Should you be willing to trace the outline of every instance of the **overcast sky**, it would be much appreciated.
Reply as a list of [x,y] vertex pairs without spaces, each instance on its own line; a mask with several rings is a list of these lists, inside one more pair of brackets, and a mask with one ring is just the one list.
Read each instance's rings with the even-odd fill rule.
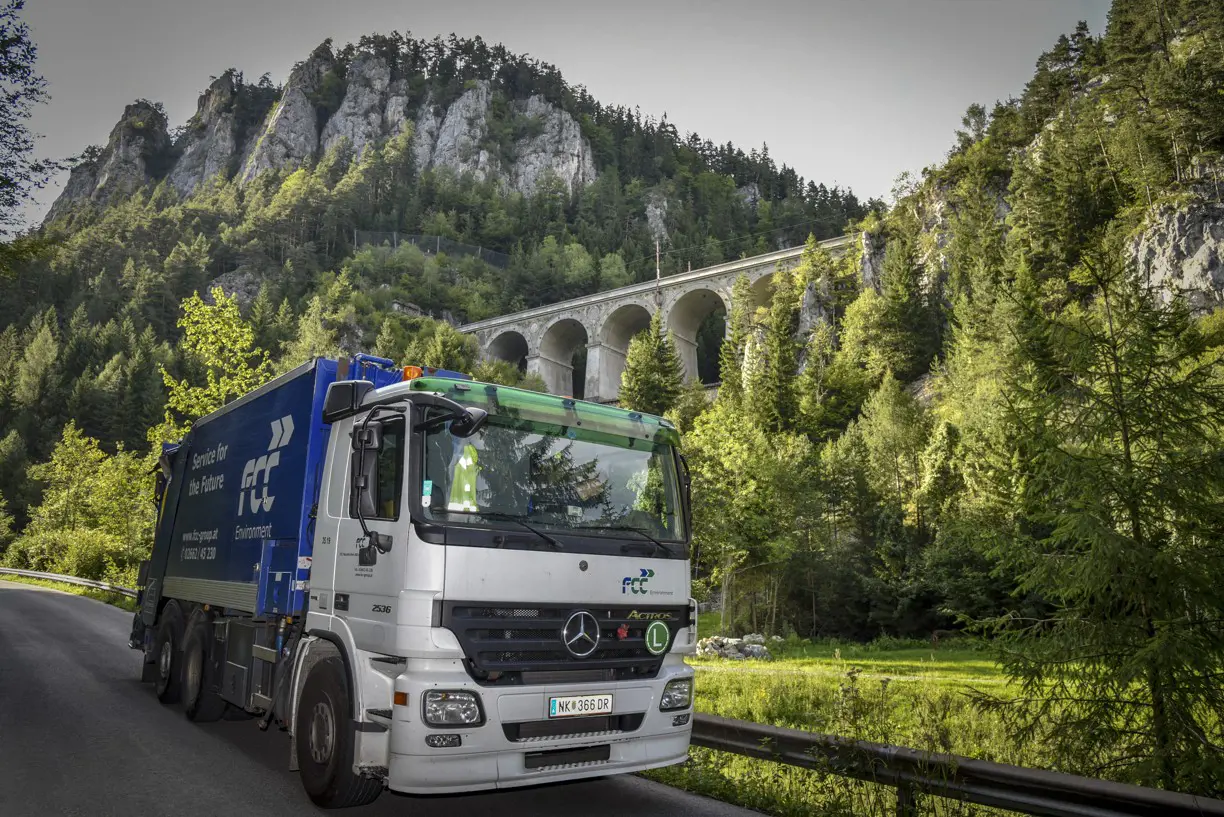
[[[557,65],[570,83],[585,85],[601,102],[635,106],[656,117],[665,113],[682,134],[694,131],[718,144],[731,141],[746,150],[765,142],[776,162],[790,165],[809,180],[851,187],[861,198],[887,195],[900,172],[919,170],[945,156],[966,106],[1016,96],[1030,77],[1037,56],[1083,18],[1097,34],[1103,29],[1108,0],[490,0],[29,0],[24,13],[39,49],[38,67],[48,81],[52,100],[38,110],[33,122],[42,156],[76,155],[88,144],[103,143],[126,104],[140,97],[163,102],[173,127],[188,119],[209,79],[232,65],[252,80],[267,72],[277,83],[319,43],[330,36],[339,45],[374,32],[411,31],[414,36],[476,35]],[[58,182],[31,212],[39,219],[58,191]]]

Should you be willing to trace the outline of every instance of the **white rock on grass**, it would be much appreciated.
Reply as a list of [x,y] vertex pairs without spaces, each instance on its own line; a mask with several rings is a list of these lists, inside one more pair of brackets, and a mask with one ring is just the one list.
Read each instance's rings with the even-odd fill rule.
[[[716,657],[736,661],[748,659],[763,660],[770,660],[772,656],[762,643],[751,643],[747,637],[743,639],[720,636],[712,636],[699,641],[697,647],[697,655],[704,657]],[[765,638],[758,635],[762,642]]]

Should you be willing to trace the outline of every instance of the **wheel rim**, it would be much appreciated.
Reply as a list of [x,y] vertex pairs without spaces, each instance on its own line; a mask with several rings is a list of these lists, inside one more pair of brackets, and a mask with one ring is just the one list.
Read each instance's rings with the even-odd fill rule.
[[169,638],[163,642],[159,657],[159,674],[161,679],[165,680],[169,678],[172,661],[173,646]]
[[326,702],[318,702],[313,710],[310,729],[309,741],[311,756],[315,763],[324,764],[330,759],[333,751],[335,732],[335,722],[331,709]]

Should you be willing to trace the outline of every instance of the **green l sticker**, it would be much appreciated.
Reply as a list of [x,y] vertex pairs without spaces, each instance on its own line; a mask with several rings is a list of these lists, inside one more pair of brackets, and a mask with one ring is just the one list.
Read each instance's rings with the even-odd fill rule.
[[667,625],[660,621],[655,621],[650,624],[645,633],[645,642],[647,650],[653,655],[660,655],[666,651],[668,647],[670,639],[670,631]]

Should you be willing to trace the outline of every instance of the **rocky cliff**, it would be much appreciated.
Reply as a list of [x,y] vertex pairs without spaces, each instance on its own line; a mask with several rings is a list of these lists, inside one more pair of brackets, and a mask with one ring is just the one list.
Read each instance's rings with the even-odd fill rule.
[[1145,279],[1165,293],[1166,298],[1185,297],[1194,311],[1205,312],[1224,306],[1224,204],[1200,199],[1178,206],[1165,205],[1149,214],[1147,226],[1133,240],[1131,248],[1140,272]]
[[345,141],[357,159],[370,147],[411,127],[417,171],[444,168],[500,183],[505,190],[531,195],[546,178],[556,177],[571,193],[597,178],[592,151],[575,118],[540,96],[507,100],[486,81],[470,81],[462,94],[445,104],[413,87],[409,77],[397,76],[384,57],[360,52],[345,63],[324,43],[293,69],[273,106],[251,126],[238,122],[239,88],[231,71],[214,80],[199,98],[195,115],[172,144],[163,114],[145,102],[130,105],[104,145],[73,170],[70,179],[48,215],[50,222],[84,201],[104,202],[165,178],[180,196],[189,196],[208,180],[235,174],[244,185],[265,172],[306,166]]
[[487,81],[477,81],[439,116],[431,100],[422,106],[415,123],[413,150],[419,169],[449,168],[460,174],[469,173],[480,179],[499,178],[508,189],[529,196],[549,174],[555,177],[571,192],[595,180],[596,174],[591,148],[572,116],[538,96],[510,102],[510,131],[522,134],[512,138],[504,151],[494,152],[490,137],[494,94]]
[[234,80],[231,74],[227,73],[212,83],[198,101],[197,112],[176,144],[179,156],[169,175],[169,181],[182,197],[188,195],[209,179],[220,174],[227,174],[238,150],[236,139],[234,114],[232,110],[235,94]]
[[262,130],[255,138],[245,159],[241,173],[242,182],[249,182],[263,172],[298,166],[314,158],[318,152],[320,134],[315,106],[311,98],[319,90],[325,75],[334,67],[334,58],[329,47],[320,45],[308,59],[294,68],[290,75],[279,100],[269,114]]
[[112,130],[105,147],[87,152],[83,160],[73,168],[63,191],[53,204],[47,216],[48,222],[66,214],[76,205],[89,203],[101,205],[130,194],[164,172],[164,162],[170,152],[171,142],[164,113],[156,106],[145,101],[140,101],[126,107],[122,117]]

